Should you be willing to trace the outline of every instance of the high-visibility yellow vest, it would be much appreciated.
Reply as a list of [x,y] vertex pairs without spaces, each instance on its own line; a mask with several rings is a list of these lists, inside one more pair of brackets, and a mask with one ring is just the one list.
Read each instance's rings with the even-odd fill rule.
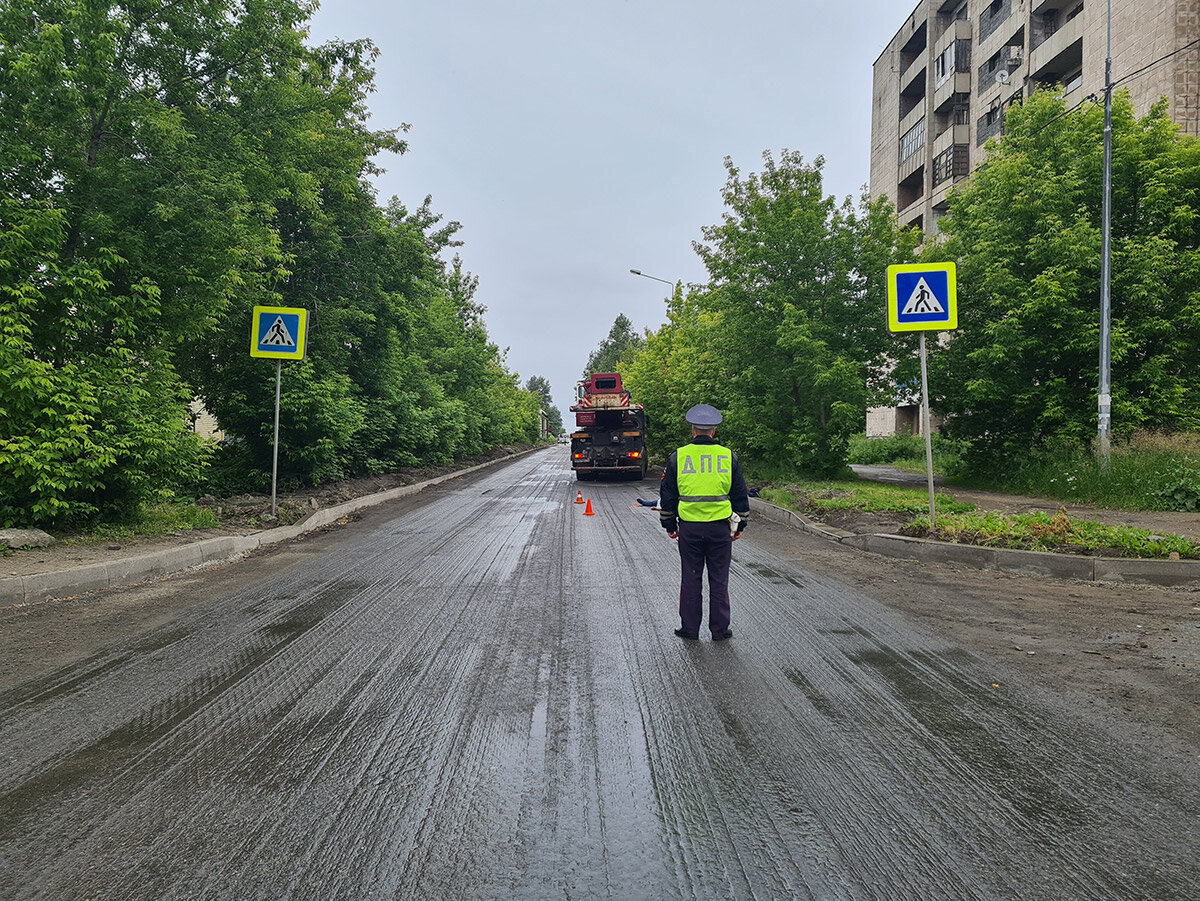
[[716,444],[691,444],[679,449],[677,453],[678,516],[682,520],[696,522],[716,521],[729,518],[733,512],[729,497],[732,484],[732,450]]

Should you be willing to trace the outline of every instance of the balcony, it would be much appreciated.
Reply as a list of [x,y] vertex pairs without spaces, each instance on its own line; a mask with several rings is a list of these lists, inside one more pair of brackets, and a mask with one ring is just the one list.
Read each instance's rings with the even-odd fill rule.
[[937,87],[934,94],[934,109],[939,112],[943,111],[946,106],[952,102],[956,94],[970,94],[972,85],[971,72],[956,72]]
[[1070,0],[1033,0],[1030,11],[1031,15],[1043,15],[1049,10],[1061,9],[1069,4]]
[[1035,48],[1029,55],[1029,70],[1032,76],[1040,81],[1050,81],[1082,63],[1083,15],[1079,15],[1061,24],[1056,31]]
[[972,36],[971,23],[967,18],[952,21],[939,38],[935,48],[935,58],[943,53],[951,43],[957,40],[970,40]]
[[900,121],[898,129],[898,133],[903,136],[908,134],[921,120],[925,118],[926,113],[925,104],[920,103],[904,116]]
[[935,157],[953,145],[965,145],[969,144],[970,126],[966,124],[951,126],[935,138],[932,151]]
[[899,164],[898,175],[899,182],[905,182],[916,173],[923,170],[927,156],[926,148],[922,147]]
[[923,62],[918,65],[911,66],[901,77],[901,87],[900,94],[905,95],[924,96],[926,92],[927,65]]

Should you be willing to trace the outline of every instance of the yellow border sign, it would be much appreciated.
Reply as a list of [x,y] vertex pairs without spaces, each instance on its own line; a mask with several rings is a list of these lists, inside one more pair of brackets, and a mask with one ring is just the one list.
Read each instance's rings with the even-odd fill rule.
[[953,262],[946,263],[896,264],[888,267],[888,328],[894,332],[957,329],[956,267]]
[[303,360],[306,353],[307,321],[307,309],[255,306],[253,310],[250,339],[250,353],[252,357],[282,360]]

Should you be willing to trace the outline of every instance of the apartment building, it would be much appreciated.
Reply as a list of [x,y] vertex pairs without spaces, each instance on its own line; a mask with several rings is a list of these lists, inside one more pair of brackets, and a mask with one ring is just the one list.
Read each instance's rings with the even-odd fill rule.
[[[951,188],[981,162],[985,140],[1001,132],[1006,108],[1044,85],[1062,85],[1070,106],[1093,94],[1103,100],[1108,2],[1099,0],[922,0],[874,64],[870,189],[873,197],[888,195],[896,205],[901,222],[934,232]],[[1117,0],[1111,4],[1113,81],[1142,69],[1200,38],[1200,0]],[[1200,49],[1197,45],[1123,82],[1139,115],[1162,97],[1167,96],[1172,117],[1190,134],[1200,134]]]
[[[937,220],[946,210],[949,191],[982,162],[986,140],[1002,131],[1005,110],[1042,86],[1062,86],[1069,106],[1091,95],[1103,102],[1108,15],[1108,0],[921,0],[874,64],[870,188],[873,199],[886,194],[896,205],[901,223],[935,234]],[[1200,135],[1200,45],[1169,56],[1200,38],[1200,0],[1117,0],[1111,3],[1113,82],[1134,75],[1123,83],[1139,116],[1165,95],[1173,118],[1188,134]],[[869,409],[867,417],[867,435],[921,434],[916,397],[899,397],[900,406]]]

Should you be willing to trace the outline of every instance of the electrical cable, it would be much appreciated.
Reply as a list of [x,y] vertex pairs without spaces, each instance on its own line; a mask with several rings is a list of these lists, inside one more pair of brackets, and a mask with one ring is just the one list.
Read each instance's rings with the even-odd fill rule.
[[1138,76],[1161,63],[1166,61],[1179,54],[1200,45],[1200,39],[1197,39],[1160,58],[1133,72],[1127,74],[1116,80],[1112,83],[1113,87]]

